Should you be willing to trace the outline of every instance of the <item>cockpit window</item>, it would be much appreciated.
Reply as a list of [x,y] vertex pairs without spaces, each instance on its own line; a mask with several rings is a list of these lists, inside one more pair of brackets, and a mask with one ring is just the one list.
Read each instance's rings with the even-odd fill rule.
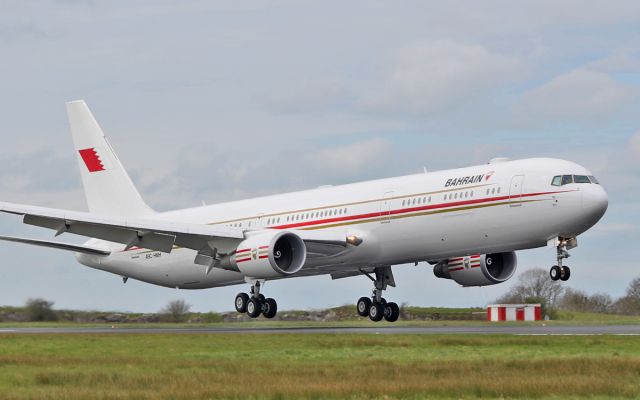
[[553,177],[551,185],[556,186],[560,186],[569,184],[573,183],[582,184],[589,183],[599,184],[595,177],[591,176],[581,175],[559,175]]
[[574,183],[591,183],[588,176],[578,175],[574,175]]
[[593,176],[589,176],[588,178],[590,179],[591,183],[595,184],[599,184],[599,181]]

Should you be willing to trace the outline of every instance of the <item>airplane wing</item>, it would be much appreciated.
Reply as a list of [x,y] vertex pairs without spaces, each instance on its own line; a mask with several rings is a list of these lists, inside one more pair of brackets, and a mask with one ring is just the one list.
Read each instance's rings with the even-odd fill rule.
[[4,241],[28,244],[33,245],[64,250],[93,255],[107,256],[111,253],[110,251],[88,246],[42,240],[25,238],[4,236],[0,236],[0,240]]
[[215,241],[218,249],[226,248],[233,249],[245,237],[240,229],[223,229],[206,225],[174,222],[143,218],[137,218],[106,216],[89,213],[7,203],[0,203],[0,212],[23,215],[23,223],[51,229],[56,231],[56,236],[66,232],[123,244],[128,248],[135,246],[170,253],[174,245],[193,249],[198,251],[210,246],[210,242]]

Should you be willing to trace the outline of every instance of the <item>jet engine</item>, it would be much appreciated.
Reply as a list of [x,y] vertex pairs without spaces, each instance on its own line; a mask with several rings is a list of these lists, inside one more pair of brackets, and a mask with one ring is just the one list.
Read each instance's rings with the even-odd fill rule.
[[285,231],[273,231],[269,230],[249,237],[239,244],[235,253],[231,255],[230,260],[231,265],[244,275],[251,278],[266,279],[295,274],[301,269],[306,259],[306,247],[302,239],[296,234]]
[[480,254],[468,256],[452,258],[440,262],[435,265],[433,271],[435,276],[439,278],[450,279],[463,286],[486,286],[501,283],[512,277],[516,269],[517,263],[517,258],[515,252],[500,253],[483,255]]

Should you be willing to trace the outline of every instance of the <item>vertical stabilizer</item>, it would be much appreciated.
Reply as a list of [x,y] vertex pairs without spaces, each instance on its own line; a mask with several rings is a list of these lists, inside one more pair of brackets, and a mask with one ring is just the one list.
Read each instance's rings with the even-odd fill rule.
[[87,202],[89,211],[93,213],[117,216],[141,216],[155,213],[144,201],[138,192],[103,133],[83,99],[66,103],[67,111]]

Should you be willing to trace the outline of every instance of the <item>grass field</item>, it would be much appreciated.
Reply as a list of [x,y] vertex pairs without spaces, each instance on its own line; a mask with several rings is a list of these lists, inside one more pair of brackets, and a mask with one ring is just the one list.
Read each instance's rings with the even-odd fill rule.
[[215,334],[17,335],[0,335],[0,399],[7,399],[131,399],[195,399],[228,398],[278,399],[301,398],[309,399],[340,398],[362,399],[427,398],[640,398],[640,337],[608,336],[561,336],[377,335]]

